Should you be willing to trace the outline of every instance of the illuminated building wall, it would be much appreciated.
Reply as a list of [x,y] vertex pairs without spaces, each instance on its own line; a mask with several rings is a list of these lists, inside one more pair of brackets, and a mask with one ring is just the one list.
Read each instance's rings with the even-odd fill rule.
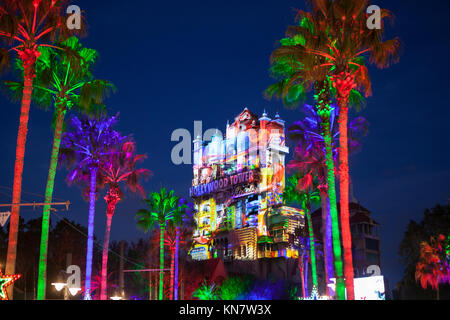
[[235,118],[233,123],[227,124],[224,136],[217,130],[210,141],[204,141],[198,136],[194,141],[194,151],[193,180],[190,193],[194,201],[197,212],[196,217],[198,226],[193,235],[194,244],[190,252],[193,259],[200,260],[221,257],[225,259],[254,260],[260,258],[283,257],[296,257],[299,251],[292,242],[289,235],[293,235],[295,228],[304,228],[304,214],[302,210],[283,206],[282,194],[285,186],[285,157],[290,150],[285,144],[284,122],[277,114],[273,120],[265,113],[260,118],[245,108],[243,112]]

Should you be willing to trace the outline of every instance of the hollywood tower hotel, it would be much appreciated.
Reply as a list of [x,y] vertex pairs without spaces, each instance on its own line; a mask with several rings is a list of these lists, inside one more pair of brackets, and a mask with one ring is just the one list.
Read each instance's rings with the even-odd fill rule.
[[295,259],[298,255],[298,250],[292,240],[295,230],[304,227],[304,211],[284,206],[282,198],[285,184],[285,156],[290,150],[285,144],[284,121],[277,115],[271,120],[265,112],[260,118],[245,108],[243,112],[237,116],[232,124],[227,124],[225,138],[217,130],[208,143],[204,143],[199,136],[194,141],[194,162],[193,171],[194,177],[190,193],[195,202],[197,227],[193,235],[193,243],[190,253],[193,260],[204,260],[214,258],[221,258],[225,261],[236,260],[255,260],[261,258],[291,257]]

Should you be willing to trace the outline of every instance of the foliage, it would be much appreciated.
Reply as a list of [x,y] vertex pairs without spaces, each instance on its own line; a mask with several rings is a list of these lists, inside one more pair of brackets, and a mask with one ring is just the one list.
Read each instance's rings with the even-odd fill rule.
[[403,238],[400,244],[398,253],[401,261],[405,267],[403,280],[404,284],[415,285],[415,278],[416,266],[420,258],[420,244],[425,241],[429,241],[430,237],[435,237],[440,234],[446,235],[450,235],[450,205],[448,204],[443,206],[439,205],[425,211],[421,221],[417,222],[412,219],[408,224],[407,229],[404,233]]
[[[298,148],[306,149],[306,151],[310,151],[313,148],[320,148],[325,155],[325,144],[324,137],[322,133],[321,123],[321,119],[317,112],[316,108],[308,104],[304,104],[302,110],[306,116],[302,120],[296,121],[288,129],[287,137],[296,142]],[[348,133],[349,153],[357,153],[361,148],[361,139],[368,134],[369,126],[369,121],[362,116],[359,116],[351,121],[348,126]],[[337,124],[337,120],[339,113],[339,107],[333,103],[330,107],[331,108],[330,117],[330,131],[332,139],[332,144],[333,156],[336,160],[338,154],[339,134],[339,128]]]
[[165,188],[161,188],[159,192],[151,192],[148,198],[144,199],[144,203],[148,205],[148,209],[140,209],[136,214],[137,223],[138,227],[142,229],[146,232],[153,230],[156,228],[166,228],[168,222],[172,220],[175,212],[178,208],[179,199],[174,193],[174,189],[167,192]]
[[100,168],[100,174],[104,182],[111,188],[115,188],[118,192],[119,197],[121,200],[123,196],[123,192],[120,187],[121,182],[125,184],[125,188],[134,193],[138,193],[144,197],[145,193],[144,190],[140,183],[140,180],[148,178],[151,174],[150,170],[143,168],[136,168],[137,164],[147,158],[147,156],[142,154],[136,154],[136,149],[135,142],[130,139],[132,138],[126,138],[128,139],[119,144],[114,146],[108,156],[103,159]]
[[[113,151],[116,146],[126,139],[112,128],[118,121],[118,114],[111,117],[107,117],[101,113],[94,117],[85,117],[79,118],[75,115],[69,120],[70,130],[64,133],[61,145],[60,159],[60,163],[67,165],[70,169],[67,179],[68,183],[77,183],[84,188],[83,196],[87,196],[90,188],[89,182],[91,170],[100,168],[103,162]],[[101,181],[101,175],[97,176],[97,189],[104,187]]]
[[450,267],[447,262],[445,251],[446,239],[444,235],[441,234],[436,237],[431,237],[429,242],[421,241],[420,248],[420,258],[416,266],[416,272],[415,276],[417,281],[421,284],[422,288],[426,289],[429,284],[434,290],[438,290],[439,283],[450,283]]
[[200,300],[219,300],[220,298],[220,287],[215,284],[216,283],[207,284],[205,280],[204,282],[200,287],[195,290],[192,296],[192,297],[197,298]]
[[252,280],[247,276],[231,276],[223,281],[220,288],[221,298],[223,300],[240,300],[249,294],[250,288],[251,290]]

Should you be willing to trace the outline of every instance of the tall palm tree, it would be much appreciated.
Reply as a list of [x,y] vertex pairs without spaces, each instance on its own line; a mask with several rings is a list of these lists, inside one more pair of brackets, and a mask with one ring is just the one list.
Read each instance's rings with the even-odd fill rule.
[[314,232],[311,217],[311,205],[319,202],[320,196],[317,187],[317,182],[315,182],[313,177],[310,172],[305,174],[299,173],[301,174],[295,174],[289,177],[283,194],[283,198],[286,203],[299,203],[304,210],[307,218],[308,228],[308,233],[310,245],[311,269],[313,284],[314,286],[318,287],[318,283],[316,257],[316,247],[314,237]]
[[[10,52],[15,52],[23,64],[24,72],[20,119],[17,140],[13,187],[12,204],[19,204],[21,200],[21,188],[26,140],[27,136],[29,115],[35,72],[36,61],[40,54],[39,47],[55,47],[51,44],[56,42],[58,38],[63,39],[78,30],[69,30],[65,22],[65,13],[68,1],[64,0],[3,0],[0,6],[0,37],[9,49],[4,48],[0,49],[0,70],[8,65]],[[14,275],[17,249],[17,241],[20,206],[13,205],[11,209],[11,216],[6,267],[6,273]],[[8,291],[11,300],[13,296],[13,286],[9,286]]]
[[340,1],[326,0],[312,0],[313,16],[303,12],[299,14],[313,22],[314,34],[304,29],[298,28],[291,31],[304,40],[299,46],[300,55],[311,57],[303,60],[309,65],[308,70],[313,70],[317,73],[328,75],[333,87],[336,91],[336,97],[340,110],[338,122],[340,134],[339,149],[340,210],[345,268],[344,272],[348,300],[354,300],[353,277],[353,266],[351,248],[351,238],[349,222],[348,195],[349,191],[348,146],[347,126],[350,92],[357,87],[367,97],[371,95],[371,84],[366,64],[366,56],[370,57],[369,62],[380,68],[385,68],[398,61],[399,39],[383,40],[384,19],[389,19],[393,15],[387,10],[382,9],[382,29],[367,29],[368,16],[365,9],[371,4],[369,0],[344,0]]
[[[340,127],[340,149],[339,153],[340,169],[341,222],[344,252],[345,268],[345,281],[349,299],[354,299],[351,247],[351,240],[348,211],[348,191],[349,187],[347,130],[348,106],[352,101],[351,93],[357,88],[369,96],[371,92],[370,82],[364,56],[369,55],[369,61],[382,68],[389,66],[391,62],[398,62],[399,39],[383,41],[383,28],[371,30],[366,27],[368,17],[364,10],[370,3],[366,0],[344,0],[340,1],[326,0],[311,0],[314,15],[299,10],[298,17],[300,21],[299,26],[289,26],[287,33],[288,38],[272,55],[272,60],[290,64],[291,68],[296,71],[286,84],[291,86],[297,83],[304,83],[303,87],[312,87],[311,81],[316,81],[314,88],[319,114],[323,120],[324,137],[329,138],[327,133],[330,108],[329,82],[332,83],[341,112],[338,120]],[[337,293],[340,300],[344,295],[341,273],[342,264],[339,259],[335,264],[337,275]],[[382,9],[382,19],[391,18],[391,12]],[[334,245],[335,257],[341,250],[334,238]],[[330,196],[332,216],[334,215],[334,201]],[[338,231],[336,221],[333,225],[333,234]]]
[[420,258],[416,266],[416,271],[415,275],[416,281],[420,282],[423,289],[426,289],[430,285],[436,292],[436,299],[439,300],[439,284],[447,282],[450,283],[450,266],[446,263],[445,246],[445,236],[441,234],[435,238],[436,237],[431,237],[429,243],[424,241],[420,243]]
[[[325,155],[325,143],[323,135],[321,133],[321,120],[315,108],[307,104],[304,104],[302,110],[305,114],[305,118],[296,122],[288,128],[288,138],[298,143],[294,153],[294,159],[289,162],[287,166],[288,170],[306,170],[312,174],[312,176],[317,178],[321,201],[324,251],[325,263],[325,279],[333,278],[332,237],[332,231],[329,200],[328,196],[326,156]],[[348,128],[349,136],[349,148],[350,152],[357,152],[361,147],[361,140],[368,132],[369,123],[364,117],[360,116],[351,121]],[[332,109],[330,115],[330,130],[332,137],[333,158],[336,167],[338,150],[337,146],[339,142],[339,131],[334,119],[338,119],[339,110],[338,106],[332,105]],[[327,285],[327,295],[329,295],[328,289]]]
[[[266,96],[271,97],[275,95],[281,97],[285,106],[294,107],[306,99],[306,92],[314,88],[315,107],[320,119],[320,127],[323,138],[326,163],[327,195],[330,206],[330,213],[332,229],[332,239],[335,271],[337,280],[337,298],[341,300],[345,299],[345,286],[342,271],[342,265],[340,235],[338,220],[335,181],[335,169],[333,153],[331,121],[333,110],[330,99],[329,82],[326,73],[321,70],[317,70],[311,60],[316,61],[321,59],[303,53],[306,40],[310,46],[315,46],[317,41],[315,36],[316,28],[312,16],[306,13],[302,15],[298,14],[299,25],[289,26],[286,32],[286,37],[280,41],[281,47],[274,50],[271,55],[271,68],[272,76],[281,80],[266,89]],[[298,30],[300,30],[308,36],[303,36]]]
[[[300,168],[308,167],[313,176],[317,177],[319,183],[318,188],[320,192],[321,202],[324,252],[325,272],[326,285],[333,276],[332,237],[332,231],[330,205],[328,194],[327,177],[327,171],[324,139],[322,134],[321,120],[314,107],[305,104],[303,107],[306,117],[301,120],[296,122],[288,128],[288,137],[292,140],[297,141],[298,143],[294,153],[294,159],[289,162],[287,166],[288,170],[297,170]],[[334,126],[334,119],[337,118],[337,108],[333,108],[330,117],[330,128],[332,136],[333,159],[336,163],[337,155],[337,150],[335,142],[338,138],[339,133],[336,126]],[[330,287],[326,286],[328,296]]]
[[147,205],[149,209],[141,209],[136,213],[137,226],[147,232],[156,228],[159,228],[160,234],[160,272],[159,295],[159,300],[163,300],[163,293],[164,277],[163,273],[164,265],[164,235],[167,227],[167,223],[173,219],[174,213],[177,209],[179,198],[175,195],[173,189],[167,192],[165,188],[161,188],[159,192],[151,192],[148,198],[144,199],[144,201]]
[[100,300],[107,300],[106,292],[107,284],[107,271],[108,253],[111,225],[112,218],[115,212],[115,208],[118,202],[122,200],[123,196],[123,192],[120,187],[120,184],[124,184],[127,189],[132,192],[139,193],[142,197],[146,196],[144,190],[140,183],[143,178],[147,178],[150,174],[150,170],[143,168],[136,168],[137,163],[145,159],[147,155],[136,154],[135,141],[126,141],[119,145],[115,146],[115,149],[104,160],[101,164],[99,174],[109,188],[107,194],[104,198],[107,204],[107,219],[105,233],[102,259],[101,282],[101,287]]
[[[93,105],[99,105],[112,86],[112,84],[104,80],[95,80],[90,70],[97,59],[97,52],[92,49],[83,48],[81,44],[75,36],[63,41],[59,46],[64,49],[56,51],[51,48],[43,47],[39,48],[40,55],[36,63],[36,76],[33,86],[33,100],[37,103],[46,107],[54,104],[55,112],[54,135],[50,161],[50,165],[45,193],[45,203],[51,203],[61,140],[63,129],[65,114],[74,108],[78,111],[88,113]],[[44,205],[43,213],[37,295],[38,300],[45,300],[48,239],[50,212],[50,205]],[[18,82],[6,81],[6,85],[11,89],[16,97],[20,96],[23,89],[23,84]],[[20,59],[16,64],[23,74],[23,68]]]
[[105,157],[107,157],[118,144],[122,143],[125,138],[112,128],[117,122],[118,115],[109,118],[101,114],[91,118],[85,117],[80,119],[74,115],[70,120],[71,130],[64,133],[61,146],[61,154],[60,159],[69,166],[71,170],[67,178],[69,184],[75,182],[84,187],[84,195],[88,194],[89,204],[88,231],[88,238],[86,260],[85,293],[84,299],[90,300],[92,268],[94,232],[95,204],[98,190],[104,185],[99,182],[100,178],[98,173]]

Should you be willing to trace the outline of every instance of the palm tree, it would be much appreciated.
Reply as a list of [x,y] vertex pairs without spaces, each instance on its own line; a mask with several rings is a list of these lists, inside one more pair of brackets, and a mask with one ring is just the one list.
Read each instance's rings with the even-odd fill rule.
[[[305,104],[302,109],[306,116],[302,120],[294,122],[288,129],[288,138],[298,143],[294,153],[294,159],[289,162],[287,166],[288,170],[306,170],[318,179],[318,188],[320,192],[322,212],[323,240],[324,245],[325,267],[325,276],[326,280],[333,277],[333,259],[331,254],[332,250],[332,231],[330,211],[330,205],[328,196],[326,156],[325,155],[325,143],[323,135],[321,133],[321,120],[315,108],[309,105]],[[367,134],[369,123],[364,117],[361,116],[356,118],[349,123],[349,146],[350,152],[357,152],[361,146],[361,138]],[[335,124],[335,120],[339,114],[337,106],[332,105],[329,122],[332,139],[333,158],[335,164],[337,161],[337,147],[339,140],[339,132],[338,128]],[[329,289],[327,285],[327,295],[329,295]]]
[[164,265],[164,235],[168,222],[173,219],[174,213],[177,209],[179,199],[176,195],[175,197],[173,189],[167,192],[165,188],[161,188],[159,192],[151,192],[148,198],[143,200],[148,205],[148,209],[141,209],[136,213],[137,226],[147,232],[156,228],[159,228],[160,234],[160,273],[159,296],[159,300],[163,300],[163,293],[164,277],[163,273]]
[[[173,270],[174,274],[171,275],[171,286],[173,290],[173,294],[174,300],[178,300],[178,280],[179,274],[178,270],[179,266],[180,237],[182,233],[181,228],[183,228],[185,232],[193,225],[193,221],[194,207],[193,203],[187,201],[183,198],[180,198],[178,204],[177,209],[174,213],[171,223],[175,228],[176,234],[175,233],[174,263]],[[172,296],[172,290],[171,292],[171,298]]]
[[[272,61],[288,64],[291,70],[287,75],[291,75],[285,85],[284,94],[292,87],[301,83],[303,88],[312,88],[314,83],[315,95],[319,115],[323,119],[322,123],[325,139],[329,139],[328,131],[330,107],[329,84],[330,80],[335,89],[335,93],[341,112],[338,120],[340,128],[340,154],[341,223],[343,240],[345,267],[345,280],[349,299],[354,299],[350,228],[348,218],[348,191],[349,187],[347,130],[348,106],[352,99],[351,94],[357,87],[369,97],[371,91],[367,68],[364,64],[364,55],[370,55],[370,62],[374,63],[381,68],[389,66],[391,62],[398,62],[399,39],[382,41],[383,30],[370,30],[366,27],[367,15],[364,10],[370,3],[366,0],[343,0],[338,2],[331,0],[311,0],[314,15],[301,11],[297,14],[301,24],[297,26],[289,26],[287,33],[288,38],[282,41],[282,47],[276,49],[272,55]],[[333,227],[335,259],[335,264],[337,276],[337,293],[339,299],[343,299],[344,295],[341,272],[343,263],[335,257],[340,255],[340,247],[336,238],[338,227],[335,212],[334,198],[330,197],[331,212],[334,220]],[[382,9],[382,19],[391,17],[391,12]],[[327,159],[331,166],[331,154]],[[334,186],[332,186],[331,192],[335,194]]]
[[314,182],[311,173],[307,173],[302,176],[295,174],[289,177],[283,194],[283,198],[286,203],[299,203],[304,210],[307,218],[308,226],[308,233],[310,245],[311,269],[313,284],[314,286],[318,287],[317,269],[316,260],[316,248],[310,210],[313,203],[318,203],[320,198],[317,188],[317,182]]
[[87,252],[86,258],[85,299],[90,300],[92,267],[94,231],[95,203],[98,189],[104,185],[98,181],[101,179],[98,173],[104,160],[125,138],[112,128],[117,122],[118,115],[108,118],[101,114],[91,118],[86,117],[80,119],[74,115],[70,120],[71,131],[65,132],[62,140],[61,155],[60,157],[63,163],[67,163],[71,170],[67,178],[69,184],[75,182],[85,187],[83,195],[88,194],[89,202],[88,235]]
[[[8,66],[10,61],[9,52],[15,52],[23,64],[24,71],[23,88],[20,119],[17,139],[12,201],[13,204],[19,204],[21,200],[21,188],[26,140],[27,136],[29,115],[35,72],[36,61],[40,54],[39,47],[55,47],[50,44],[55,42],[58,38],[63,39],[77,30],[68,30],[65,21],[65,14],[68,0],[3,0],[0,6],[0,36],[9,50],[4,48],[0,49],[0,70]],[[20,205],[11,207],[11,216],[6,267],[6,273],[14,275],[17,249],[17,241]],[[11,300],[13,296],[13,286],[9,286],[8,291]]]
[[[113,88],[112,84],[104,80],[94,80],[90,71],[97,58],[97,52],[92,49],[83,48],[81,44],[76,37],[71,37],[59,45],[65,50],[56,52],[51,48],[43,47],[39,49],[40,55],[36,63],[36,76],[33,86],[33,100],[46,107],[54,103],[55,113],[54,135],[50,161],[50,165],[45,193],[45,203],[51,203],[52,199],[55,177],[63,128],[65,114],[74,108],[84,113],[89,112],[92,105],[100,105],[109,88]],[[38,300],[45,300],[48,241],[50,206],[45,204],[43,211],[38,284],[37,295]],[[18,82],[6,81],[6,85],[10,88],[15,96],[19,97],[23,89],[23,84]],[[23,72],[23,67],[20,60],[17,60],[16,66]]]
[[123,193],[120,187],[121,183],[132,192],[138,193],[144,197],[145,193],[143,188],[140,184],[140,180],[149,176],[151,172],[147,169],[141,168],[136,168],[136,164],[146,158],[146,155],[136,154],[135,142],[131,141],[126,141],[120,145],[116,146],[116,150],[113,150],[104,160],[101,165],[99,174],[109,188],[107,194],[104,198],[107,204],[107,220],[104,241],[102,260],[101,283],[101,300],[107,300],[106,293],[107,284],[106,282],[109,242],[112,218],[115,212],[115,208],[117,203],[122,200]]
[[[325,277],[327,284],[329,279],[333,277],[332,236],[332,231],[330,205],[328,194],[326,158],[325,153],[325,144],[321,127],[321,120],[316,111],[312,106],[305,104],[303,107],[306,117],[300,121],[296,121],[293,125],[288,128],[288,136],[290,139],[298,142],[297,146],[294,153],[294,159],[289,162],[287,166],[288,170],[297,170],[307,167],[314,177],[318,179],[321,202],[324,252],[325,270]],[[332,134],[333,162],[336,162],[337,150],[335,143],[338,138],[339,133],[336,126],[334,126],[334,119],[337,118],[337,108],[333,108],[330,115],[330,133]],[[326,285],[327,295],[329,295],[329,287]]]
[[[173,224],[169,224],[165,234],[164,244],[169,252],[170,262],[170,275],[169,279],[170,283],[164,290],[164,295],[170,299],[168,300],[173,300],[174,296],[173,294],[177,292],[176,288],[178,288],[176,266],[178,257],[177,248],[178,243],[178,251],[180,246],[185,246],[188,235],[185,229],[179,230],[177,236],[177,231]],[[160,236],[158,232],[155,232],[152,236],[150,240],[150,246],[151,250],[150,255],[153,255],[153,252],[158,250],[160,240]]]
[[[398,61],[399,39],[394,39],[383,41],[383,29],[368,29],[366,25],[368,17],[365,11],[369,4],[369,0],[344,0],[340,1],[326,0],[312,0],[313,16],[303,12],[298,14],[313,22],[314,34],[306,28],[297,28],[290,31],[302,40],[297,49],[303,57],[302,61],[310,65],[305,69],[312,70],[318,74],[326,74],[336,90],[336,97],[340,110],[338,122],[340,135],[339,148],[340,208],[345,267],[345,282],[347,290],[347,299],[354,300],[353,277],[353,266],[351,248],[351,238],[349,222],[348,197],[349,189],[348,150],[347,121],[350,92],[357,87],[367,97],[371,95],[371,85],[367,68],[365,64],[365,56],[369,55],[369,62],[380,68],[388,67],[390,64]],[[388,10],[382,10],[381,16],[382,20],[393,16]],[[323,89],[319,88],[318,96]]]
[[[306,92],[314,88],[315,93],[314,97],[316,102],[315,106],[320,119],[320,133],[323,137],[326,163],[327,193],[329,204],[332,229],[332,239],[335,271],[337,280],[337,299],[345,300],[345,288],[342,271],[342,261],[336,199],[334,159],[333,154],[331,120],[333,109],[330,103],[329,81],[325,73],[317,69],[311,61],[321,60],[321,58],[305,54],[302,49],[306,41],[312,46],[316,45],[317,40],[315,36],[315,21],[308,13],[297,15],[300,22],[298,26],[289,26],[286,33],[286,37],[280,41],[281,47],[274,50],[271,55],[272,69],[271,67],[272,76],[281,80],[266,90],[266,96],[271,97],[275,95],[281,97],[285,106],[290,107],[296,106],[306,98]],[[298,30],[308,36],[303,36]]]
[[424,241],[420,243],[420,258],[416,266],[416,271],[415,275],[416,281],[420,282],[423,289],[427,288],[429,284],[436,292],[436,299],[439,300],[439,284],[447,282],[450,283],[450,268],[446,261],[445,249],[445,236],[441,234],[437,237],[431,237],[429,243]]

